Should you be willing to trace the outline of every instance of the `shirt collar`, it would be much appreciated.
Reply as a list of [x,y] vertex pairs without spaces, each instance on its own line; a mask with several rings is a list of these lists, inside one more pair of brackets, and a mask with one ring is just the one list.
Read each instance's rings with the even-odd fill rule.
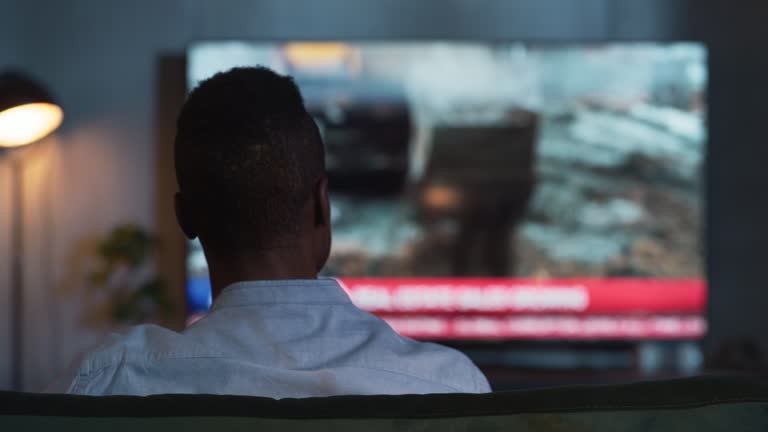
[[253,305],[276,304],[351,304],[350,298],[334,278],[319,278],[317,279],[267,280],[259,281],[245,281],[232,284],[226,287],[214,302],[212,309],[217,309]]

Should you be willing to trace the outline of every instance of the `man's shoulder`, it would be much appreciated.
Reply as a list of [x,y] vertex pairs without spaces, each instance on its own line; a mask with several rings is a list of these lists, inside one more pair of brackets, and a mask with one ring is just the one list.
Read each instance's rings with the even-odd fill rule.
[[417,341],[403,337],[405,349],[399,352],[403,359],[411,358],[412,361],[397,362],[404,372],[423,377],[428,380],[442,383],[451,387],[460,392],[486,392],[490,390],[485,376],[468,356],[457,349],[434,343]]
[[355,362],[362,366],[412,377],[449,387],[458,392],[486,392],[490,390],[487,380],[483,374],[467,355],[456,349],[435,343],[410,339],[399,334],[384,320],[371,314],[363,312],[371,324],[370,328],[375,336],[371,339],[376,343],[367,343],[367,349],[364,355],[356,357]]
[[186,337],[182,334],[167,328],[152,324],[144,324],[131,327],[121,332],[112,334],[99,345],[85,355],[81,364],[83,371],[92,371],[121,363],[150,361],[164,358],[198,356],[211,356],[210,350],[196,343],[190,338]]

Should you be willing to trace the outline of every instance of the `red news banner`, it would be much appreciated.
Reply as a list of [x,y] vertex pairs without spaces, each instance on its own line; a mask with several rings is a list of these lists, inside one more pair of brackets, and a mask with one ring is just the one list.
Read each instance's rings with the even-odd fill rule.
[[397,331],[406,336],[428,339],[690,339],[702,337],[706,332],[706,321],[703,316],[706,307],[707,291],[705,281],[698,279],[642,279],[638,278],[586,279],[443,278],[341,278],[340,282],[355,304],[383,318]]

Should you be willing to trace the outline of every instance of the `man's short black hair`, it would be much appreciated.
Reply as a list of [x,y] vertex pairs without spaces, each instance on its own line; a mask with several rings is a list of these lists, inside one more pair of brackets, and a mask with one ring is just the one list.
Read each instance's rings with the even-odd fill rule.
[[318,182],[325,174],[323,145],[317,127],[305,108],[300,92],[292,78],[280,75],[264,67],[242,67],[219,73],[199,84],[189,95],[178,118],[175,151],[176,174],[183,200],[193,214],[196,230],[206,244],[221,251],[270,247],[287,239],[299,230],[301,210],[311,196]]

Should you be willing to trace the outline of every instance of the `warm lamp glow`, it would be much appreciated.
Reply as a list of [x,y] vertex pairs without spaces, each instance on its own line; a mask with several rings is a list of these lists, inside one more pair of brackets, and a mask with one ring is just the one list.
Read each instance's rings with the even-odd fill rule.
[[63,113],[59,106],[49,103],[31,103],[10,108],[0,112],[0,147],[15,147],[32,143],[44,137],[56,129],[62,123]]

